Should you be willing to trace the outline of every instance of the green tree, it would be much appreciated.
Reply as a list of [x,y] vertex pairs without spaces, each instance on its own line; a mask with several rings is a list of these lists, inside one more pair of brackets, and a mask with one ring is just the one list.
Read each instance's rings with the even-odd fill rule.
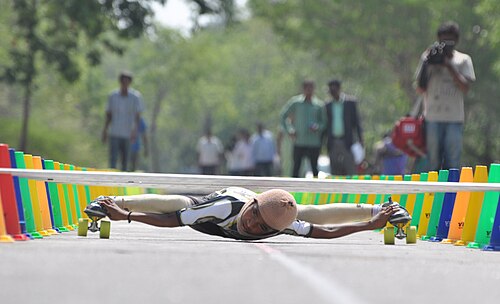
[[[15,16],[12,20],[13,40],[9,49],[10,64],[4,66],[0,78],[7,83],[19,85],[23,91],[23,114],[19,148],[24,151],[27,146],[27,138],[32,98],[39,66],[38,61],[43,60],[50,64],[55,66],[56,70],[69,82],[74,82],[79,78],[80,70],[77,60],[80,47],[85,46],[87,62],[94,65],[99,63],[101,54],[104,50],[118,52],[122,51],[116,39],[137,37],[145,31],[150,25],[152,12],[149,1],[107,0],[103,1],[93,0],[86,1],[70,0],[15,0],[10,3],[11,9]],[[164,4],[165,0],[156,0]]]

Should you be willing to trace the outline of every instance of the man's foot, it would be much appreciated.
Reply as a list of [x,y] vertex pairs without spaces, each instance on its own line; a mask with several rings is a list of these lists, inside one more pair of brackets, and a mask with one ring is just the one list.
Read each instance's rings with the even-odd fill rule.
[[388,202],[383,203],[382,206],[383,207],[394,205],[396,205],[399,209],[397,212],[390,216],[389,221],[392,225],[396,226],[397,224],[401,224],[405,225],[407,223],[412,220],[412,218],[408,211],[402,206],[397,203],[398,202],[393,202],[391,198],[389,198]]
[[111,198],[104,196],[100,196],[88,204],[84,210],[84,212],[90,217],[95,217],[102,218],[107,216],[107,214],[106,209],[102,207],[99,201],[106,199],[111,199]]

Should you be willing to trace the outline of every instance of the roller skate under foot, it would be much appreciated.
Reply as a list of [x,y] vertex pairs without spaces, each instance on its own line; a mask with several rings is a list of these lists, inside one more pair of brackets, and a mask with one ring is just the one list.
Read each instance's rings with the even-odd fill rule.
[[[99,231],[100,238],[108,239],[110,234],[110,222],[102,219],[107,216],[106,210],[99,204],[100,199],[101,200],[109,198],[104,196],[99,196],[86,207],[84,211],[89,218],[80,218],[78,226],[78,236],[87,236],[87,231],[95,232]],[[88,224],[90,220],[90,225]]]
[[395,227],[388,227],[384,228],[384,243],[393,245],[395,242],[395,238],[402,240],[406,238],[406,244],[416,244],[416,226],[408,226],[408,224],[412,218],[408,211],[404,207],[399,205],[397,202],[393,202],[391,197],[388,201],[381,206],[398,205],[399,209],[396,213],[391,216],[388,221],[388,222]]

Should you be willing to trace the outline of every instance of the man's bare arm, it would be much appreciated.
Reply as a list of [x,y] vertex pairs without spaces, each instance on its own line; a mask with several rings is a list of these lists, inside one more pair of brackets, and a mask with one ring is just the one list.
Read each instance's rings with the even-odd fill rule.
[[399,207],[393,206],[385,207],[376,215],[368,221],[364,222],[350,223],[334,225],[312,225],[312,231],[310,237],[313,238],[319,238],[328,239],[341,237],[349,235],[358,232],[383,228],[386,224],[389,217],[397,211]]
[[177,217],[176,212],[162,214],[154,213],[131,212],[129,216],[129,212],[122,209],[114,202],[110,199],[100,201],[101,205],[105,208],[109,218],[112,220],[128,220],[128,219],[150,225],[160,227],[178,227],[182,226]]

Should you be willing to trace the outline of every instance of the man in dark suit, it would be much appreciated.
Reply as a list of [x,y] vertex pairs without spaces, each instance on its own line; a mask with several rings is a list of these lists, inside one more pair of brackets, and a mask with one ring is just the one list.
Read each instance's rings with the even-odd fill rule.
[[330,94],[332,98],[325,106],[327,117],[326,138],[327,136],[327,147],[330,159],[331,174],[336,175],[352,175],[356,173],[356,166],[353,155],[351,151],[351,146],[358,141],[363,146],[362,132],[357,107],[357,101],[354,96],[349,96],[341,92],[341,80],[331,80],[328,84]]

